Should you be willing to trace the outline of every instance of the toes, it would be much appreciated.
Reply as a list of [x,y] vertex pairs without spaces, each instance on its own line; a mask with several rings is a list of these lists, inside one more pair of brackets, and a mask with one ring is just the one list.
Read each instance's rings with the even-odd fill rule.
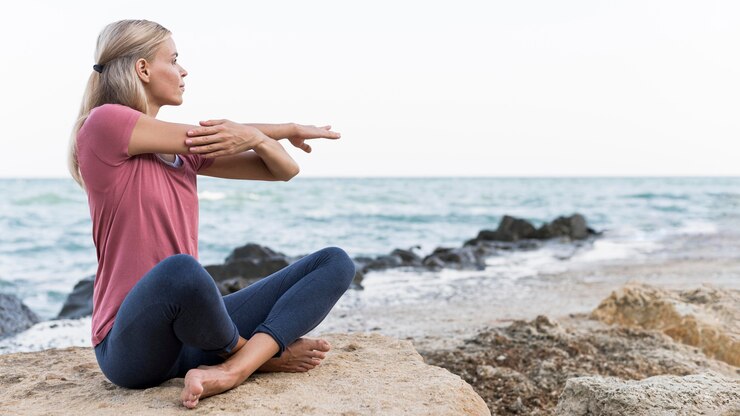
[[308,357],[306,357],[301,360],[302,365],[303,364],[307,364],[310,365],[315,366],[319,365],[320,361],[320,360],[314,358]]
[[330,343],[328,341],[321,339],[323,340],[319,340],[320,346],[320,348],[316,348],[320,351],[322,351],[326,352],[330,351],[332,347]]
[[313,351],[309,351],[307,355],[311,358],[322,359],[326,358],[326,353],[322,351],[312,350]]
[[328,341],[321,339],[313,339],[311,344],[311,349],[324,352],[328,352],[331,348],[331,346]]

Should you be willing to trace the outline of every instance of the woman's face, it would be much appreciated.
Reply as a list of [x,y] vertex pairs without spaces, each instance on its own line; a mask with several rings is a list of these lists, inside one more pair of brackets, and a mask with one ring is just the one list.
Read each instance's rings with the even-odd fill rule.
[[160,45],[153,60],[149,66],[149,83],[145,85],[150,105],[155,105],[159,107],[166,105],[179,105],[183,103],[184,83],[183,78],[187,75],[187,71],[177,63],[177,55],[175,43],[171,37]]

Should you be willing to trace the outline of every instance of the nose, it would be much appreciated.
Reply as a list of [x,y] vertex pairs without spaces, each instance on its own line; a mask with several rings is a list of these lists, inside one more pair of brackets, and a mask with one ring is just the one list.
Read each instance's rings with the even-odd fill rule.
[[188,75],[188,72],[181,66],[180,65],[181,72],[180,70],[181,76],[183,78]]

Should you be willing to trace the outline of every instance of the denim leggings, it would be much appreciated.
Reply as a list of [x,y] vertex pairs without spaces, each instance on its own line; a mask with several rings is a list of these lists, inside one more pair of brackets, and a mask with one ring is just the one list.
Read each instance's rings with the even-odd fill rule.
[[184,377],[187,371],[200,365],[214,365],[226,361],[218,354],[229,353],[236,346],[240,335],[247,339],[259,332],[269,334],[279,345],[278,357],[293,342],[319,324],[350,285],[355,273],[354,263],[341,248],[329,247],[311,254],[239,291],[222,297],[213,279],[194,257],[183,254],[173,255],[160,262],[141,278],[127,295],[119,308],[112,328],[103,340],[95,348],[96,358],[104,375],[116,385],[129,388],[146,388],[156,386],[171,378]]

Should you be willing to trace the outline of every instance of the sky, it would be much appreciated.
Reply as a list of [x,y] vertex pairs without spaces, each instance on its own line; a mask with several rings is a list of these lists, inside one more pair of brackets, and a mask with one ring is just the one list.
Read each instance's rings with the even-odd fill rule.
[[173,32],[180,63],[189,72],[183,105],[161,109],[158,119],[193,124],[209,118],[224,118],[239,122],[331,125],[343,135],[339,141],[312,140],[313,153],[306,154],[281,141],[301,167],[301,177],[442,176],[740,176],[740,2],[663,0],[583,1],[305,1],[112,2],[17,1],[0,16],[2,141],[7,156],[0,170],[0,177],[67,177],[66,154],[69,137],[93,63],[96,38],[106,24],[122,19],[153,19]]

